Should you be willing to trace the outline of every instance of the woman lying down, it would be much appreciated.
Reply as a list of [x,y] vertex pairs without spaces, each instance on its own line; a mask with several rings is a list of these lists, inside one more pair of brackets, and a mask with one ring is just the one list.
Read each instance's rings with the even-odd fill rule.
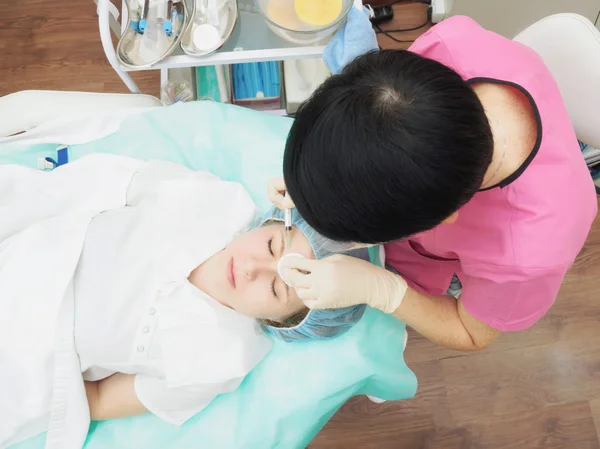
[[[325,338],[341,334],[361,318],[364,308],[308,312],[300,298],[279,278],[276,265],[286,250],[281,211],[274,210],[249,231],[256,220],[255,207],[246,191],[239,185],[168,162],[143,162],[114,156],[93,155],[46,173],[12,166],[0,167],[3,209],[12,219],[0,228],[0,300],[2,323],[0,334],[0,448],[48,430],[46,448],[72,449],[82,447],[90,421],[150,413],[178,426],[207,406],[217,395],[234,390],[272,347],[266,332],[287,341],[305,338]],[[323,257],[341,248],[317,235],[296,215],[289,251],[311,258]],[[27,186],[20,189],[2,187]]]

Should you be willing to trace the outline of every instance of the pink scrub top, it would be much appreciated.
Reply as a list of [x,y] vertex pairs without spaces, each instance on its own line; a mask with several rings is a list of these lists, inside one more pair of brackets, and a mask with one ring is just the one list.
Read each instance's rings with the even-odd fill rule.
[[508,85],[519,89],[530,101],[538,123],[538,137],[531,154],[517,172],[495,187],[478,192],[459,212],[458,221],[385,245],[387,262],[401,273],[413,288],[432,294],[445,294],[453,275],[457,275],[463,286],[461,299],[467,311],[477,319],[501,331],[517,331],[530,327],[544,315],[554,302],[563,278],[583,246],[597,211],[595,190],[562,99],[554,79],[538,55],[531,49],[482,28],[470,18],[457,16],[440,23],[416,40],[409,50],[452,68],[469,82],[488,82]]

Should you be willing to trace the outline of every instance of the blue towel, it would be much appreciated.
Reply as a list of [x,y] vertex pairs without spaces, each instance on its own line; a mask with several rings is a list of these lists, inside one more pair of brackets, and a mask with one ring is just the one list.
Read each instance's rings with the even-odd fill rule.
[[327,67],[332,74],[339,74],[344,67],[356,58],[361,55],[379,48],[376,36],[369,19],[368,10],[364,9],[362,11],[353,7],[348,15],[347,21],[343,27],[336,33],[327,46],[323,55],[323,59]]

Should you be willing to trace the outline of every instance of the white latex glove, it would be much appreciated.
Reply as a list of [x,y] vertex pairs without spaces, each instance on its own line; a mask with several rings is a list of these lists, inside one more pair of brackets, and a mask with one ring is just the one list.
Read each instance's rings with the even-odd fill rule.
[[364,303],[387,313],[393,313],[400,305],[407,291],[407,283],[403,278],[375,265],[360,259],[344,255],[335,255],[324,259],[318,260],[290,257],[281,263],[284,281],[295,288],[298,295],[310,309],[332,309],[346,307]]
[[267,186],[268,196],[269,200],[277,207],[280,209],[290,209],[295,207],[294,203],[287,193],[287,190],[283,176],[278,178],[274,178],[269,181]]

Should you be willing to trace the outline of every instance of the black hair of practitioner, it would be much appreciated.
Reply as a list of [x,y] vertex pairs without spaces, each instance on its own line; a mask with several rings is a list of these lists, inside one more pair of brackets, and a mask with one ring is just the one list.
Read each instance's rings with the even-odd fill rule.
[[361,56],[346,67],[341,74],[329,78],[299,110],[287,140],[284,159],[284,177],[288,191],[302,217],[321,234],[335,240],[380,243],[402,238],[435,227],[469,201],[480,188],[493,156],[493,137],[488,119],[481,103],[471,87],[456,72],[440,63],[407,51],[383,50]]

